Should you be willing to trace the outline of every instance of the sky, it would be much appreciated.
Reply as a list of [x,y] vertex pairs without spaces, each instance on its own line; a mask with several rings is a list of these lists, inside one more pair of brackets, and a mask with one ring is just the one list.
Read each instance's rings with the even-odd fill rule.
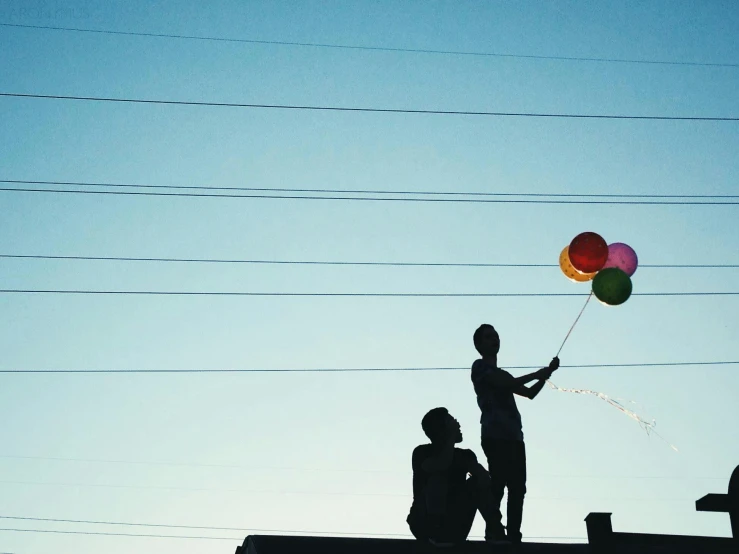
[[[483,321],[495,325],[503,340],[498,363],[516,375],[549,363],[581,308],[590,285],[569,283],[556,266],[560,251],[581,231],[596,231],[610,242],[630,243],[643,265],[633,277],[634,292],[739,292],[737,268],[655,268],[648,265],[738,264],[737,206],[405,202],[133,196],[0,191],[0,255],[21,255],[318,261],[544,264],[550,267],[423,267],[100,261],[0,258],[1,289],[47,290],[380,293],[577,293],[560,297],[431,297],[169,296],[0,293],[0,552],[227,553],[257,531],[408,535],[405,519],[411,502],[411,451],[426,440],[419,423],[426,410],[443,405],[461,422],[465,442],[483,460],[477,407],[468,369],[477,357],[471,335]],[[514,193],[738,195],[738,122],[572,119],[313,111],[113,103],[1,97],[0,179],[187,186]],[[561,387],[587,388],[636,402],[634,410],[656,422],[661,439],[596,397],[545,390],[533,401],[519,399],[528,454],[528,490],[523,536],[585,541],[588,512],[612,512],[616,531],[731,536],[727,515],[695,513],[694,501],[708,493],[724,493],[739,453],[730,423],[739,421],[737,365],[642,366],[638,364],[739,361],[737,296],[634,296],[617,308],[591,301],[561,353],[562,366],[552,380]],[[214,102],[435,110],[708,117],[738,117],[739,68],[425,53],[100,34],[2,25],[0,29],[0,92]],[[724,64],[739,64],[739,10],[733,2],[462,2],[442,1],[208,2],[0,2],[0,24],[391,48]],[[6,373],[23,370],[307,369],[459,368],[447,371],[94,374]],[[34,518],[236,528],[244,531],[50,522],[7,518]],[[205,536],[209,539],[51,533],[42,531]],[[637,364],[630,367],[566,367],[589,364]],[[483,534],[478,517],[472,535]]]

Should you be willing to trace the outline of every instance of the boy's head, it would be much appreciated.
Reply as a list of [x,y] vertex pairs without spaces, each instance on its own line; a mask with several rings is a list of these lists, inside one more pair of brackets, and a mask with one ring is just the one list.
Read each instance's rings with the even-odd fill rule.
[[440,407],[431,410],[422,418],[422,427],[425,433],[433,444],[440,445],[451,439],[456,443],[460,443],[463,439],[459,422],[450,414],[446,408]]
[[474,332],[473,339],[476,350],[483,356],[495,356],[498,354],[500,347],[500,339],[498,333],[491,324],[483,324]]

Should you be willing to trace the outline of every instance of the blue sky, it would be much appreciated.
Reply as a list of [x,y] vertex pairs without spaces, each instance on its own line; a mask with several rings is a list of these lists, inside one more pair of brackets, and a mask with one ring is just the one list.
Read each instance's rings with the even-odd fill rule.
[[[0,374],[0,516],[379,534],[407,533],[411,449],[424,440],[419,420],[429,408],[444,405],[462,422],[466,445],[481,455],[477,406],[467,370],[452,372],[112,375]],[[0,178],[199,186],[605,194],[737,194],[739,131],[736,123],[579,120],[338,113],[113,104],[1,98]],[[0,27],[0,89],[5,92],[228,102],[426,109],[685,116],[737,116],[737,68],[478,57],[146,38]],[[0,192],[0,254],[372,261],[556,263],[561,250],[579,231],[591,230],[634,247],[644,264],[737,264],[736,206],[626,206],[506,204],[452,204],[138,197]],[[581,307],[582,298],[456,298],[168,297],[1,294],[0,299],[0,369],[147,369],[469,367],[476,357],[470,336],[481,322],[493,323],[502,335],[501,366],[547,365]],[[539,55],[738,63],[739,12],[732,2],[556,2],[268,2],[156,3],[131,2],[31,4],[0,2],[1,23],[322,43]],[[584,517],[591,511],[612,511],[616,530],[729,536],[728,516],[695,513],[694,500],[709,492],[724,492],[739,453],[729,425],[738,419],[735,365],[699,367],[563,368],[554,381],[561,386],[590,388],[639,402],[677,452],[598,399],[545,390],[534,402],[520,400],[529,457],[529,491],[522,532],[529,537],[585,537]],[[222,264],[171,264],[0,259],[1,288],[313,292],[583,292],[589,286],[570,284],[556,268],[427,268]],[[561,354],[563,365],[739,360],[735,297],[634,297],[618,309],[591,304]],[[45,552],[232,552],[239,541],[88,536],[0,531],[0,551],[27,554]],[[641,269],[633,277],[635,292],[738,291],[736,269]],[[241,537],[247,532],[79,525],[2,519],[0,527]]]

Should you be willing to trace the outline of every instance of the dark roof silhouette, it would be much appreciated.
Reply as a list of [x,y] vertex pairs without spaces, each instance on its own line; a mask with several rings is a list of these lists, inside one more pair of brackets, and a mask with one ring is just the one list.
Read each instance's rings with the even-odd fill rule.
[[[739,554],[739,465],[731,475],[728,494],[709,494],[695,502],[697,511],[727,513],[730,517],[733,538],[613,532],[610,513],[591,513],[585,518],[588,537],[588,544],[524,543],[515,552],[525,554]],[[487,554],[511,551],[504,548],[497,548],[480,541],[469,541],[462,546],[453,548],[439,549],[418,541],[407,539],[356,538],[300,536],[253,535],[246,538],[242,546],[237,548],[236,554],[416,554],[424,553],[453,554]]]
[[[297,536],[276,536],[257,535],[247,537],[243,545],[237,549],[236,554],[342,554],[417,554],[431,552],[454,554],[461,552],[472,554],[491,554],[492,546],[480,541],[469,541],[462,547],[438,549],[411,539],[349,538]],[[558,544],[524,543],[519,551],[523,554],[585,554],[590,552],[588,544]]]

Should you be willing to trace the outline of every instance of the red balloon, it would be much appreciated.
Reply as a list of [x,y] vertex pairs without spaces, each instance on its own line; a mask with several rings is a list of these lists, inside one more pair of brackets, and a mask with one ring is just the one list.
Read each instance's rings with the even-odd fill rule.
[[608,246],[605,240],[599,234],[592,232],[585,232],[576,236],[571,243],[569,247],[569,255],[572,266],[579,271],[585,273],[590,273],[598,271],[604,267],[608,257]]

